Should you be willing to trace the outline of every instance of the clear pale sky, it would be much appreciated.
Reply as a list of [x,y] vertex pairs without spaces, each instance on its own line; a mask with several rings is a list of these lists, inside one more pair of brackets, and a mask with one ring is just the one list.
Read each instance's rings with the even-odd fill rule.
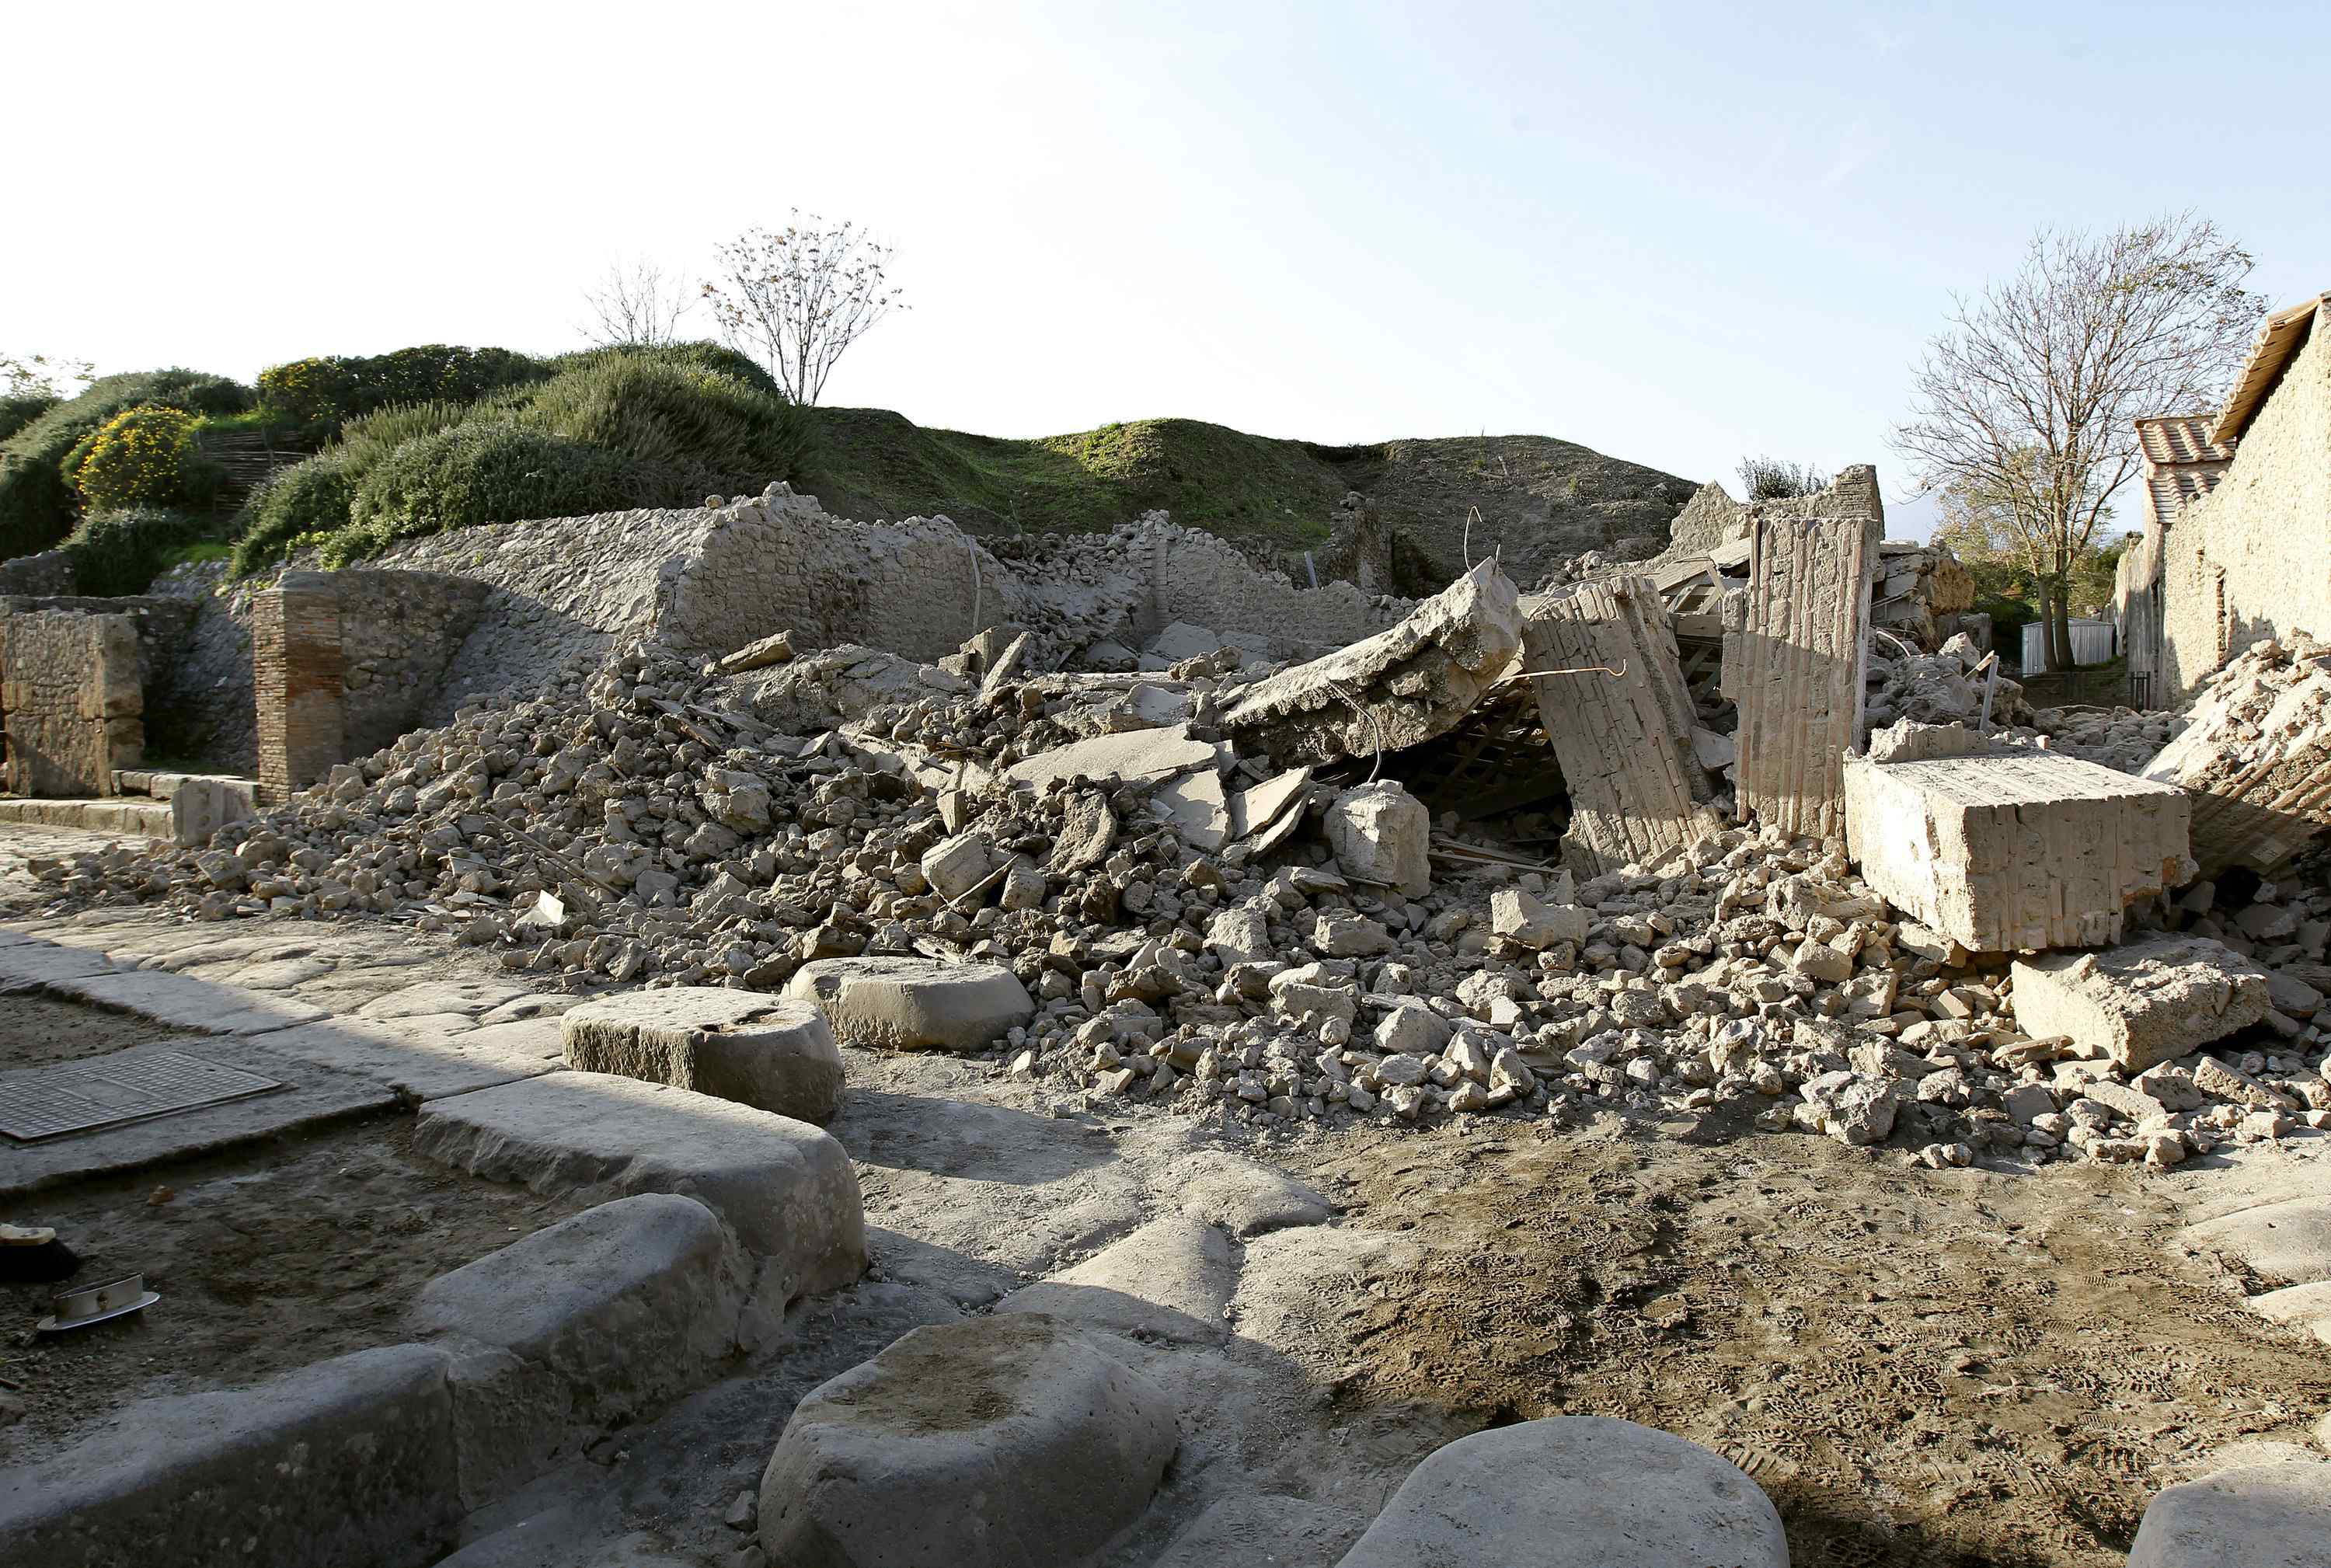
[[[825,401],[892,407],[926,424],[1027,436],[1165,414],[1332,442],[1476,432],[1553,434],[1696,480],[1726,477],[1746,451],[1835,465],[1875,460],[1898,502],[1909,488],[1883,439],[1906,401],[1908,367],[1949,299],[2010,268],[2035,226],[2102,227],[2192,206],[2248,244],[2277,303],[2331,286],[2331,210],[2323,173],[2331,25],[2321,5],[504,5],[15,6],[7,21],[15,164],[0,259],[0,351],[78,355],[109,371],[178,363],[246,377],[276,360],[441,341],[555,351],[583,342],[583,290],[619,252],[699,274],[715,241],[799,209],[857,220],[893,241],[912,310],[883,322],[841,363]],[[1897,508],[1893,534],[1924,532],[1925,508]]]

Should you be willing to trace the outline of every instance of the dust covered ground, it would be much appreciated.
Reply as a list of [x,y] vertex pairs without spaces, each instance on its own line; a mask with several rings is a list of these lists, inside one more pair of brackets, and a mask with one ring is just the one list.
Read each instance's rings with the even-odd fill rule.
[[2171,1186],[2158,1174],[2090,1164],[2023,1175],[1917,1169],[1820,1137],[1756,1134],[1709,1147],[1612,1123],[1575,1134],[1525,1123],[1457,1126],[1422,1136],[1363,1131],[1317,1145],[1295,1168],[1346,1204],[1345,1224],[1402,1240],[1329,1287],[1318,1326],[1347,1345],[1341,1383],[1349,1398],[1441,1403],[1483,1425],[1563,1413],[1613,1414],[1683,1435],[1727,1455],[1763,1484],[1783,1514],[1798,1568],[2120,1567],[2149,1497],[2210,1452],[2250,1437],[2298,1440],[2331,1399],[2331,1348],[2254,1316],[2215,1260],[2181,1255]]

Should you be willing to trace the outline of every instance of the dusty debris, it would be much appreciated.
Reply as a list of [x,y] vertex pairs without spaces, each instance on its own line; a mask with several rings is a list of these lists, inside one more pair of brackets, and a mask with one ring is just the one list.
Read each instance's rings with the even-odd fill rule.
[[2206,876],[2237,865],[2270,872],[2331,825],[2331,645],[2296,636],[2287,643],[2271,639],[2252,646],[2208,679],[2184,731],[2144,768],[2144,777],[2193,792],[2193,855]]

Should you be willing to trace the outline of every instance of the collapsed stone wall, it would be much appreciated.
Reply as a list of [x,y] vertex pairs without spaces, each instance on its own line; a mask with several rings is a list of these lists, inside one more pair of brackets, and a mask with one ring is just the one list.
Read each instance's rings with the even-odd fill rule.
[[138,629],[135,616],[42,610],[0,616],[0,727],[5,727],[7,788],[20,794],[65,797],[114,794],[113,769],[137,766],[142,748],[142,696],[138,676]]
[[2331,309],[2319,309],[2308,337],[2240,439],[2232,461],[2216,487],[2169,518],[2162,546],[2162,650],[2157,705],[2182,708],[2207,675],[2252,644],[2300,633],[2331,638]]

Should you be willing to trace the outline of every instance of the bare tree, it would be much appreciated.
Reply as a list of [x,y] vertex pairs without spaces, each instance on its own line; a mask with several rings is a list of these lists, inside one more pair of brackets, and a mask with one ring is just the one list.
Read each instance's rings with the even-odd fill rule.
[[43,396],[58,399],[66,398],[92,380],[94,366],[88,361],[36,354],[23,356],[0,353],[0,395],[14,397]]
[[1829,477],[1816,465],[1795,463],[1770,457],[1745,457],[1736,470],[1742,482],[1747,501],[1792,498],[1817,493],[1830,484]]
[[791,399],[805,404],[816,404],[833,365],[850,345],[899,303],[900,290],[886,281],[892,248],[874,242],[848,222],[830,226],[823,218],[795,213],[795,222],[778,232],[753,229],[715,250],[721,279],[702,285],[727,343],[766,365]]
[[1971,299],[1957,298],[1946,329],[1932,340],[1917,372],[1911,413],[1893,437],[1926,493],[1955,491],[2004,532],[2031,571],[2048,618],[2050,667],[2070,669],[2068,596],[2072,575],[2117,493],[2138,469],[2136,418],[2216,406],[2239,365],[2263,300],[2241,288],[2252,260],[2209,223],[2188,213],[2098,235],[2041,232],[2032,238],[2018,273]]
[[595,341],[605,346],[661,347],[680,341],[679,324],[696,303],[684,278],[667,274],[658,263],[642,259],[612,261],[599,285],[585,293],[595,319]]

